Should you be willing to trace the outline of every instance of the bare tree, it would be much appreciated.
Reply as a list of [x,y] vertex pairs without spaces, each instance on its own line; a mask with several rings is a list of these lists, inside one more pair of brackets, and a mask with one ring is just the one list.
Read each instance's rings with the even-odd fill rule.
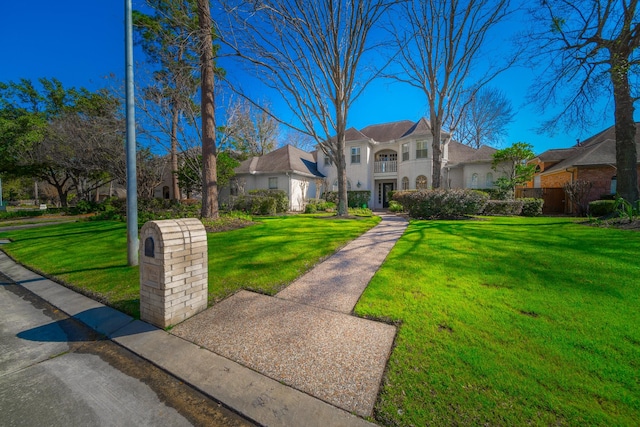
[[459,123],[453,132],[453,138],[462,143],[477,149],[483,145],[500,146],[506,134],[506,127],[513,120],[514,114],[511,103],[503,91],[495,88],[486,87],[473,94],[469,94],[470,99],[462,99],[462,105],[466,105],[466,109],[458,112]]
[[296,129],[313,137],[322,151],[329,156],[338,169],[338,215],[347,215],[347,183],[345,153],[345,135],[350,107],[375,74],[366,72],[360,65],[362,58],[372,45],[367,43],[371,30],[380,18],[396,1],[388,0],[358,0],[342,1],[322,0],[307,2],[288,0],[261,0],[244,3],[231,0],[224,3],[233,21],[221,32],[223,40],[234,49],[236,54],[248,61],[260,72],[259,80],[277,92],[300,124]]
[[578,180],[573,182],[568,182],[563,185],[563,188],[568,198],[575,206],[577,211],[576,213],[580,216],[584,216],[588,211],[589,206],[587,197],[593,186],[593,182],[582,180]]
[[[432,187],[437,188],[441,187],[442,147],[452,136],[444,132],[444,126],[448,127],[449,132],[454,132],[460,117],[455,115],[464,112],[476,93],[499,73],[510,67],[516,58],[509,58],[500,64],[494,61],[495,66],[479,76],[474,75],[475,68],[482,57],[485,42],[491,30],[504,20],[509,13],[509,0],[411,0],[404,4],[403,18],[408,26],[408,30],[395,29],[396,41],[400,53],[397,63],[403,72],[394,76],[398,80],[409,84],[423,91],[428,101],[429,117],[431,127],[433,164]],[[469,86],[472,77],[476,81]]]
[[210,10],[209,0],[197,0],[199,24],[199,30],[198,34],[199,44],[201,75],[201,106],[202,128],[202,206],[201,217],[214,219],[219,217],[218,209],[217,159],[215,109],[214,98],[214,52],[212,35],[213,29]]
[[638,76],[640,61],[640,16],[637,0],[543,0],[541,6],[531,11],[533,19],[538,25],[527,35],[532,45],[528,47],[533,60],[545,65],[543,77],[534,88],[534,95],[542,109],[550,105],[562,105],[561,111],[545,124],[546,130],[553,130],[561,123],[567,128],[591,124],[588,119],[602,111],[594,111],[596,100],[613,95],[616,143],[617,190],[621,197],[632,203],[639,199],[637,167],[638,158],[635,139],[634,104],[639,98],[638,86],[630,84],[630,79]]
[[231,103],[226,112],[226,123],[222,128],[220,132],[222,133],[220,147],[225,147],[236,151],[243,154],[243,157],[261,156],[275,149],[277,140],[279,133],[279,124],[268,111],[258,109],[246,100],[242,99]]

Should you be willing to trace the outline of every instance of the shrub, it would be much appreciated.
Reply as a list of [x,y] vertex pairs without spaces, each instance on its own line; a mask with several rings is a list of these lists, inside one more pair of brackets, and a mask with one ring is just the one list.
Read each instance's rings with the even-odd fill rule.
[[401,204],[394,200],[391,200],[389,203],[389,210],[392,212],[402,212],[404,211],[404,207]]
[[609,215],[613,213],[615,208],[616,202],[615,200],[597,200],[589,203],[589,215],[599,217],[605,216]]
[[[358,190],[356,191],[347,191],[348,207],[354,208],[355,207],[359,207],[368,206],[368,202],[370,198],[371,192],[368,190]],[[324,192],[324,199],[330,202],[337,204],[338,202],[338,192]]]
[[505,200],[509,199],[509,196],[513,196],[511,192],[503,188],[490,188],[488,189],[483,189],[479,191],[481,191],[487,194],[488,194],[490,200]]
[[529,217],[538,216],[542,215],[544,200],[540,198],[522,198],[521,200],[523,204],[521,215]]
[[30,210],[26,210],[4,211],[0,211],[0,220],[7,220],[17,218],[21,218],[41,216],[48,211],[35,210],[31,209]]
[[287,211],[289,206],[289,201],[286,193],[282,190],[251,190],[248,194],[239,196],[233,199],[233,209],[249,213],[255,215],[273,215]]
[[449,190],[439,189],[432,190],[408,191],[399,191],[394,194],[394,199],[402,205],[412,218],[423,219],[450,218],[457,218],[480,213],[487,203],[488,197],[485,193],[476,190],[460,189]]
[[511,216],[520,215],[523,209],[524,202],[523,204],[522,198],[517,200],[489,200],[485,206],[482,212],[483,215],[502,215]]
[[348,208],[348,211],[349,215],[355,216],[366,217],[371,217],[373,214],[371,210],[367,208]]

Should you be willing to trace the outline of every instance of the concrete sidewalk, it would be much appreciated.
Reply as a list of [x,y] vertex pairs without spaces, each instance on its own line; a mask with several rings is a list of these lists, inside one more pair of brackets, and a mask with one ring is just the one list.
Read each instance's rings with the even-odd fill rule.
[[[212,324],[202,329],[184,322],[169,333],[110,308],[43,277],[15,263],[5,254],[0,251],[0,271],[30,291],[119,344],[259,424],[273,426],[364,426],[372,424],[334,405],[351,408],[349,391],[361,388],[374,389],[364,403],[356,401],[357,413],[370,415],[395,333],[393,326],[357,318],[348,314],[368,282],[406,227],[406,222],[384,215],[382,223],[306,274],[318,274],[314,270],[339,259],[315,284],[330,284],[323,293],[303,277],[299,286],[308,291],[292,290],[290,296],[280,294],[275,298],[242,291],[191,319],[192,325],[208,324],[208,317],[225,310],[244,319],[252,318],[255,324],[262,324],[282,339],[280,346],[290,351],[291,360],[270,354],[263,344],[250,343],[250,337],[241,338],[239,346],[254,346],[244,353],[253,353],[273,366],[282,366],[286,370],[299,364],[304,367],[303,372],[294,370],[292,376],[308,375],[326,382],[319,387],[337,395],[337,399],[298,386],[299,390],[282,384],[279,376],[270,372],[263,374],[255,371],[250,363],[239,357],[240,363],[225,357],[225,350],[213,349],[198,343],[197,337],[184,339],[176,335],[191,336],[191,332],[200,330],[201,336],[210,337],[216,334]],[[267,310],[280,312],[286,315],[274,321],[288,325],[289,333],[269,323],[267,313],[261,317],[251,310],[260,306]],[[340,285],[340,276],[365,266],[360,283],[349,287],[355,276]],[[340,306],[342,311],[329,310],[322,301],[341,299],[341,286],[349,302]],[[316,367],[306,359],[331,361],[334,356],[338,359],[338,365],[331,365],[312,375]],[[355,359],[371,372],[363,377],[349,376]],[[292,337],[313,344],[305,349],[293,344]],[[250,307],[247,312],[237,307]],[[323,330],[324,339],[317,332]],[[338,388],[331,388],[333,384],[340,384]],[[375,262],[365,261],[377,257]],[[322,378],[329,374],[328,382]],[[341,258],[350,253],[351,257]]]
[[396,333],[395,326],[352,316],[351,312],[367,285],[405,229],[408,222],[400,217],[382,214],[382,222],[312,269],[275,296],[271,297],[246,291],[242,291],[172,328],[172,333],[263,374],[350,412],[363,416],[372,416],[379,388]]

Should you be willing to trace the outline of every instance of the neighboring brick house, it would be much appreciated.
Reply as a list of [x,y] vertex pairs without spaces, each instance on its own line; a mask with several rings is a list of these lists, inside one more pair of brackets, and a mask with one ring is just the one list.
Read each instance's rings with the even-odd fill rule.
[[[592,187],[587,197],[588,201],[593,201],[616,193],[616,177],[615,130],[613,126],[570,148],[549,150],[542,153],[530,162],[537,165],[533,181],[526,186],[530,188],[540,189],[542,193],[550,194],[554,192],[559,193],[564,184],[582,180],[592,182]],[[638,169],[640,177],[640,123],[636,123],[636,142],[638,154]],[[557,213],[572,213],[572,207],[564,200],[563,212]]]
[[[432,141],[431,129],[428,120],[423,118],[415,122],[406,120],[368,126],[360,130],[351,128],[346,131],[345,152],[348,190],[371,190],[369,206],[374,209],[384,208],[388,206],[390,191],[401,189],[423,189],[431,188],[433,172]],[[496,150],[490,147],[472,148],[451,140],[449,134],[443,132],[442,143],[441,184],[445,188],[493,188],[497,173],[491,169],[493,154]],[[318,171],[327,177],[330,189],[337,190],[337,170],[328,157],[321,153],[318,156]]]

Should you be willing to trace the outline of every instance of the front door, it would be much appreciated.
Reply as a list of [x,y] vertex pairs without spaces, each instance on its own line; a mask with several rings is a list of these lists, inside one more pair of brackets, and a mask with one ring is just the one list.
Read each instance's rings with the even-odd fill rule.
[[389,206],[389,199],[390,201],[389,193],[394,190],[394,184],[392,183],[383,183],[382,188],[382,192],[383,192],[382,196],[383,200],[383,208],[388,208]]

